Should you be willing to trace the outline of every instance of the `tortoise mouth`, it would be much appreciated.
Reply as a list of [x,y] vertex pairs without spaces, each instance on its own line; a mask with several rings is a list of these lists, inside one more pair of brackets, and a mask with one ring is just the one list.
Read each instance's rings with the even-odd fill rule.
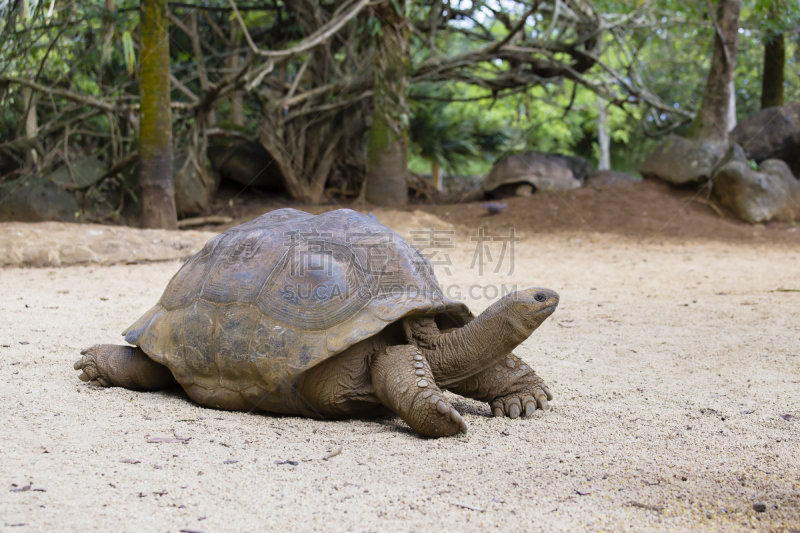
[[553,313],[556,309],[558,304],[553,304],[537,311],[533,313],[533,316],[537,316],[546,315],[548,316]]

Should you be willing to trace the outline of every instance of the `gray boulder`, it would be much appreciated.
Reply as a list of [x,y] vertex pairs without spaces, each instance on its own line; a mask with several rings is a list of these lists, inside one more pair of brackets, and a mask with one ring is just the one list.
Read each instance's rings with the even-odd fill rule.
[[84,157],[71,162],[69,165],[63,165],[53,172],[51,179],[59,185],[69,188],[82,188],[90,186],[98,182],[106,173],[108,169],[106,164],[94,158]]
[[768,159],[780,159],[786,162],[796,177],[800,175],[800,102],[779,107],[767,108],[751,115],[739,122],[731,133],[731,140],[743,146],[749,158],[754,159],[759,162]]
[[281,192],[285,190],[283,175],[272,157],[260,143],[250,141],[216,140],[208,149],[207,154],[213,168],[222,178],[234,181],[242,185],[274,192]]
[[627,183],[632,183],[640,181],[640,180],[630,174],[608,170],[598,171],[587,175],[583,183],[584,187],[597,187],[605,185],[613,185]]
[[71,194],[51,181],[39,176],[30,176],[4,183],[0,188],[0,222],[20,221],[25,222],[55,221],[68,222],[75,222],[80,207],[75,197]]
[[688,139],[674,135],[669,135],[666,140],[649,155],[641,165],[640,171],[643,176],[661,179],[675,185],[684,185],[709,179],[713,174],[714,169],[723,158],[729,147],[728,143],[720,141]]
[[749,165],[738,161],[732,161],[724,165],[716,176],[714,182],[714,192],[720,204],[728,208],[741,219],[753,224],[771,221],[790,221],[800,218],[800,184],[784,161],[776,159],[769,159],[759,164],[759,171],[752,170]]
[[193,216],[208,212],[211,200],[218,189],[218,180],[214,172],[210,170],[192,148],[187,148],[183,151],[175,154],[173,161],[176,211],[179,217]]
[[490,197],[519,196],[525,196],[530,194],[534,191],[565,190],[580,187],[581,183],[567,166],[546,154],[535,152],[511,155],[501,158],[483,180],[482,187],[485,194]]

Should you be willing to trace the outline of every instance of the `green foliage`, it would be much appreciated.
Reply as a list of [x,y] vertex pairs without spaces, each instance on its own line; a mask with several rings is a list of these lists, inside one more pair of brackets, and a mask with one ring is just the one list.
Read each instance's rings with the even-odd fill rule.
[[[138,23],[138,0],[116,0],[117,11],[110,14],[105,11],[103,2],[95,0],[76,0],[68,3],[30,2],[29,18],[7,17],[0,4],[0,58],[2,74],[30,79],[49,87],[94,97],[113,95],[118,98],[135,89],[125,75],[134,49],[131,34]],[[6,93],[0,92],[0,143],[11,140],[23,134],[25,122],[21,120],[21,88],[12,85]],[[40,126],[57,117],[65,123],[72,117],[88,111],[72,106],[52,105],[52,99],[40,95],[37,113]],[[97,134],[109,135],[109,127],[107,122]],[[109,39],[105,36],[107,27],[113,31]],[[57,165],[60,155],[50,162]],[[82,138],[72,137],[71,142]],[[56,7],[50,12],[51,4]]]
[[410,122],[410,139],[413,146],[412,152],[429,161],[437,163],[450,172],[462,171],[472,163],[483,160],[488,162],[497,154],[505,149],[510,139],[511,134],[507,127],[495,117],[488,116],[475,106],[458,105],[447,101],[434,100],[453,98],[452,91],[433,90],[423,86],[412,95],[412,116]]
[[[636,72],[641,84],[672,108],[693,112],[699,107],[709,70],[714,34],[706,3],[687,0],[660,0],[648,6],[648,23],[605,32],[601,60],[612,68],[625,72],[631,58],[636,57]],[[562,83],[546,82],[525,92],[496,100],[489,98],[451,105],[450,109],[469,114],[490,114],[507,126],[512,135],[508,148],[515,151],[538,150],[580,155],[596,161],[598,156],[597,135],[597,97],[592,90],[567,80]],[[800,3],[793,0],[757,0],[743,3],[736,72],[737,118],[741,119],[759,110],[764,43],[770,31],[789,31],[800,26]],[[659,141],[643,134],[665,128],[675,119],[662,111],[657,112],[634,102],[621,108],[617,104],[608,106],[608,128],[612,141],[612,168],[635,173],[640,163]],[[787,39],[785,102],[800,102],[800,52],[797,38]],[[631,8],[627,3],[595,0],[592,4],[610,21],[630,14]],[[473,98],[487,92],[455,83],[447,86],[457,98]],[[470,40],[459,38],[448,42],[459,51],[471,49]],[[596,66],[587,77],[597,81],[602,79],[604,71]],[[492,32],[503,30],[496,21],[490,28]],[[620,100],[627,100],[627,94],[620,89]],[[687,125],[674,131],[681,135]]]
[[[412,86],[411,161],[436,161],[451,172],[469,172],[489,167],[494,159],[509,151],[540,150],[597,158],[597,96],[588,86],[568,80],[541,79],[535,85],[497,93],[470,83],[425,81]],[[0,62],[2,74],[31,79],[49,87],[121,103],[137,103],[139,0],[115,0],[116,12],[106,13],[103,0],[57,1],[51,14],[49,2],[27,2],[32,7],[26,18],[18,16],[19,2],[0,2]],[[594,0],[590,3],[606,22],[600,59],[675,110],[693,112],[699,107],[708,72],[714,33],[706,2],[691,0],[657,0],[649,3]],[[741,119],[759,109],[764,42],[777,32],[787,34],[785,102],[800,102],[800,54],[796,30],[800,25],[800,3],[796,0],[755,0],[743,3],[736,73],[737,117]],[[613,101],[607,108],[613,168],[632,172],[657,141],[647,135],[666,129],[678,119],[667,110],[653,110],[634,100],[597,65],[585,75],[587,82],[606,86]],[[512,22],[531,5],[513,1],[489,4],[479,0],[473,5],[484,10],[483,27],[459,17],[433,39],[439,54],[456,55],[484,46],[474,35],[483,32],[503,38],[508,26],[490,8],[512,15]],[[261,113],[284,94],[307,56],[302,55],[280,67],[244,99],[245,126],[229,124],[230,104],[227,99],[217,102],[217,126],[254,135],[261,128]],[[240,12],[258,47],[275,50],[288,48],[306,36],[298,15],[278,0],[275,10],[249,10]],[[114,135],[128,149],[134,133],[123,117],[110,121],[100,112],[82,121],[81,133],[70,133],[69,144],[78,153],[98,152],[110,160],[107,139]],[[170,56],[172,73],[193,93],[202,94],[190,40],[181,31],[171,27]],[[0,87],[0,146],[24,135],[23,107],[20,86]],[[435,3],[402,3],[413,24],[411,57],[416,64],[435,55],[423,30]],[[527,40],[570,40],[575,29],[552,26],[552,2],[543,2],[523,30]],[[42,96],[39,101],[39,125],[71,119],[92,110],[74,103]],[[336,81],[337,69],[353,60],[350,47],[331,47],[337,68],[315,70],[313,62],[297,92]],[[347,29],[357,36],[352,49],[363,52],[380,35],[380,21],[368,10]],[[229,73],[223,60],[204,49],[209,82],[213,85]],[[45,151],[53,155],[49,163],[57,167],[62,159],[57,144],[63,142],[63,128],[54,131]],[[507,62],[482,62],[476,70],[484,78],[513,67]],[[203,15],[197,20],[203,41],[224,48]],[[231,14],[212,14],[225,35],[231,31]],[[316,103],[333,104],[356,94],[343,95],[338,88]],[[189,103],[190,98],[176,89],[170,95],[175,103]],[[645,10],[641,17],[615,25],[640,7]],[[225,8],[228,0],[205,0],[200,4]],[[192,127],[194,115],[176,119],[182,128]],[[3,155],[25,159],[23,151],[6,150]],[[369,60],[357,69],[342,72],[368,73]],[[535,56],[543,61],[557,60],[561,54]],[[469,101],[440,102],[423,97],[444,98]],[[185,8],[176,8],[180,19],[190,12]],[[360,113],[369,112],[367,98]]]
[[742,7],[741,18],[743,27],[755,28],[766,35],[788,32],[796,29],[800,20],[800,3],[795,0],[754,0],[749,2],[743,2]]
[[129,77],[133,76],[136,64],[136,60],[133,41],[130,31],[124,31],[122,34],[121,39],[123,47],[123,54]]

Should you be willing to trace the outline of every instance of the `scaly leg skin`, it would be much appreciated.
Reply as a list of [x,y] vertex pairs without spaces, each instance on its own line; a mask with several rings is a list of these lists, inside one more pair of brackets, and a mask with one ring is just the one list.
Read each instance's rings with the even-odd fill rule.
[[495,417],[507,416],[511,418],[518,418],[523,412],[527,418],[533,416],[537,407],[543,410],[549,409],[548,400],[552,400],[553,396],[544,381],[523,361],[512,353],[497,363],[477,374],[454,384],[446,387],[450,391],[460,395],[489,403]]
[[435,383],[430,366],[418,348],[410,345],[389,346],[374,356],[371,365],[371,375],[375,393],[384,405],[398,415],[415,431],[425,436],[432,437],[452,436],[458,433],[466,433],[467,427],[461,416],[443,396],[442,392]]
[[152,360],[139,347],[102,344],[97,344],[80,352],[82,356],[74,365],[74,370],[83,370],[78,378],[85,382],[90,382],[96,386],[107,387],[116,386],[139,391],[150,391],[163,389],[178,384],[167,367]]

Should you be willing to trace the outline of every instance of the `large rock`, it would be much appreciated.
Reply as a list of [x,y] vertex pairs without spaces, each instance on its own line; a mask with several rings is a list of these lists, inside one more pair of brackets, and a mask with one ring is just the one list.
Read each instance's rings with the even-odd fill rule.
[[511,155],[501,158],[483,180],[482,186],[484,193],[492,197],[499,197],[515,195],[525,195],[520,192],[524,188],[529,195],[532,189],[537,191],[564,190],[580,187],[581,183],[567,166],[546,154],[535,152],[528,152],[521,154]]
[[669,135],[666,140],[653,151],[641,165],[640,171],[643,176],[661,179],[675,185],[684,185],[709,179],[713,174],[714,169],[723,158],[729,147],[728,143],[720,141],[688,139],[674,135]]
[[626,183],[632,183],[642,181],[627,173],[608,170],[604,170],[591,173],[587,175],[583,183],[584,187],[588,187],[592,188],[607,185],[614,185]]
[[80,207],[74,196],[51,181],[39,176],[30,176],[4,183],[0,188],[0,222],[21,221],[28,222],[51,221],[74,222]]
[[105,175],[108,169],[106,164],[94,158],[84,157],[71,162],[60,167],[52,174],[51,179],[63,187],[81,188],[87,187],[96,183]]
[[173,160],[176,211],[179,217],[192,216],[207,213],[210,206],[210,201],[216,193],[218,185],[218,180],[215,174],[207,167],[203,158],[199,157],[192,148],[187,148],[184,152],[176,154]]
[[800,184],[784,161],[776,159],[769,159],[762,162],[758,171],[752,170],[748,164],[737,161],[732,161],[723,166],[715,178],[714,192],[720,204],[730,209],[741,219],[754,224],[773,220],[782,221],[790,221],[800,218]]
[[742,146],[750,158],[754,159],[759,162],[768,159],[780,159],[786,162],[796,177],[800,175],[800,102],[780,107],[767,108],[751,115],[739,122],[731,134],[731,139]]
[[207,154],[213,168],[223,178],[231,180],[245,186],[254,187],[273,192],[281,192],[285,190],[283,176],[273,158],[263,147],[260,143],[248,141],[217,141],[208,148]]

